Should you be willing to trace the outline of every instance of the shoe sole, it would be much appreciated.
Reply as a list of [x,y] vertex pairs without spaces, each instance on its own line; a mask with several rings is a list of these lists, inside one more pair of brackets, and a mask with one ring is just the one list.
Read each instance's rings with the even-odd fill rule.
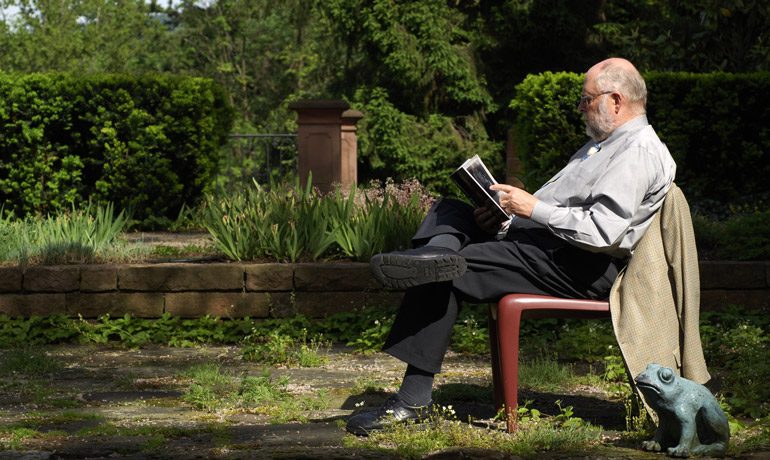
[[383,253],[373,256],[370,263],[371,271],[376,280],[386,287],[396,289],[404,289],[419,285],[431,283],[449,281],[463,275],[468,267],[464,257],[457,255],[441,255],[425,258],[417,258],[413,256]]

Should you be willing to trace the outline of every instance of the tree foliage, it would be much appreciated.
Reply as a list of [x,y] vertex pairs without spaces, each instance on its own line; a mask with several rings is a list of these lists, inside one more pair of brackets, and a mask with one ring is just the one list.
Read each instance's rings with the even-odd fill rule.
[[[630,58],[642,71],[735,72],[770,70],[770,3],[759,0],[688,0],[676,2],[661,0],[472,0],[271,0],[129,0],[0,0],[5,17],[0,23],[0,72],[70,72],[78,75],[102,72],[138,74],[163,72],[212,78],[225,88],[227,98],[236,111],[237,131],[294,131],[296,115],[287,107],[290,101],[306,98],[342,98],[366,113],[360,132],[363,145],[359,170],[371,177],[412,175],[431,182],[461,156],[477,152],[491,159],[502,157],[502,145],[513,119],[509,102],[516,96],[517,86],[528,74],[563,71],[582,73],[591,63],[614,54]],[[72,163],[58,180],[77,183],[77,164]]]

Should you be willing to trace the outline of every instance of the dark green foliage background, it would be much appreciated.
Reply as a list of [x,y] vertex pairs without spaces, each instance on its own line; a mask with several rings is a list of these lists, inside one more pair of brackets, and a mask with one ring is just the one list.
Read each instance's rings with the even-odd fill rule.
[[28,75],[0,75],[0,206],[19,217],[32,214],[45,214],[65,210],[89,200],[99,203],[113,202],[118,209],[130,209],[137,220],[150,227],[166,223],[175,217],[184,203],[194,203],[217,171],[219,148],[225,141],[232,122],[231,111],[225,102],[221,89],[209,79],[165,76],[30,74]]
[[[735,210],[737,204],[759,202],[768,198],[767,179],[770,175],[770,73],[734,74],[647,73],[645,77],[648,87],[648,118],[662,140],[668,147],[677,164],[677,181],[695,210],[722,217]],[[517,152],[523,163],[524,180],[529,189],[536,189],[564,165],[571,154],[585,142],[584,125],[576,106],[582,87],[582,76],[577,74],[547,72],[527,77],[517,88],[517,97],[510,103],[515,115],[515,139]]]

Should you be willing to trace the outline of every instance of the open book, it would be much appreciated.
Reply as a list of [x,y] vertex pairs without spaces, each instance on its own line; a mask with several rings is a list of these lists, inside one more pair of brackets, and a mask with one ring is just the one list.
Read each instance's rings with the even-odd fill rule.
[[502,192],[491,191],[489,187],[497,182],[491,174],[486,166],[477,154],[472,157],[467,160],[458,168],[450,176],[458,186],[473,203],[478,207],[486,207],[502,220],[508,220],[511,216],[502,209],[499,199]]

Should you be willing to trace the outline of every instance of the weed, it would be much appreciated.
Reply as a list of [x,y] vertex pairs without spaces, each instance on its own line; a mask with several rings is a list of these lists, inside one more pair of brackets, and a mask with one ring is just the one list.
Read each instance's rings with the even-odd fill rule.
[[536,358],[529,360],[523,361],[520,366],[520,385],[530,389],[542,391],[556,391],[566,386],[575,380],[575,375],[571,366],[567,365],[560,365],[555,359],[543,358]]
[[22,374],[26,376],[41,376],[58,370],[62,367],[57,361],[49,357],[43,349],[37,347],[23,346],[25,347],[9,349],[2,352],[0,362],[0,373],[5,375],[10,374]]
[[351,447],[363,447],[390,451],[402,458],[421,458],[430,453],[452,448],[492,450],[510,455],[528,455],[544,451],[577,453],[588,452],[599,443],[601,429],[574,418],[570,415],[571,407],[561,408],[560,416],[552,417],[544,417],[538,412],[536,417],[531,416],[520,419],[519,431],[512,435],[496,430],[477,427],[471,423],[458,421],[451,406],[443,406],[425,422],[419,423],[394,424],[379,432],[373,433],[368,438],[360,438],[349,435],[344,439],[345,445]]
[[20,427],[10,427],[8,428],[0,427],[0,450],[19,450],[23,448],[25,441],[31,438],[34,438],[40,435],[39,431],[30,428]]
[[122,212],[115,215],[112,205],[93,207],[89,205],[83,210],[75,210],[55,216],[40,217],[32,216],[22,220],[12,220],[8,218],[0,218],[0,233],[3,237],[4,243],[0,253],[0,261],[14,261],[20,263],[64,264],[71,263],[93,263],[119,251],[118,236],[128,225],[129,217]]
[[290,366],[297,365],[301,367],[318,367],[326,363],[327,359],[318,353],[322,346],[329,348],[329,344],[324,344],[322,338],[307,339],[307,330],[303,329],[300,338],[296,339],[277,330],[273,330],[266,336],[251,334],[244,339],[243,360],[261,363],[267,365],[285,365]]
[[457,323],[453,328],[452,341],[452,349],[459,352],[480,355],[489,355],[489,333],[486,324],[486,304],[469,308],[464,308]]
[[251,412],[270,416],[274,422],[281,423],[297,420],[302,421],[306,420],[308,411],[325,408],[328,404],[328,398],[324,392],[320,392],[314,397],[299,397],[287,391],[288,377],[273,379],[266,369],[260,376],[250,376],[240,377],[224,372],[217,365],[207,364],[192,368],[182,375],[192,380],[182,399],[197,409],[209,412],[238,411]]

